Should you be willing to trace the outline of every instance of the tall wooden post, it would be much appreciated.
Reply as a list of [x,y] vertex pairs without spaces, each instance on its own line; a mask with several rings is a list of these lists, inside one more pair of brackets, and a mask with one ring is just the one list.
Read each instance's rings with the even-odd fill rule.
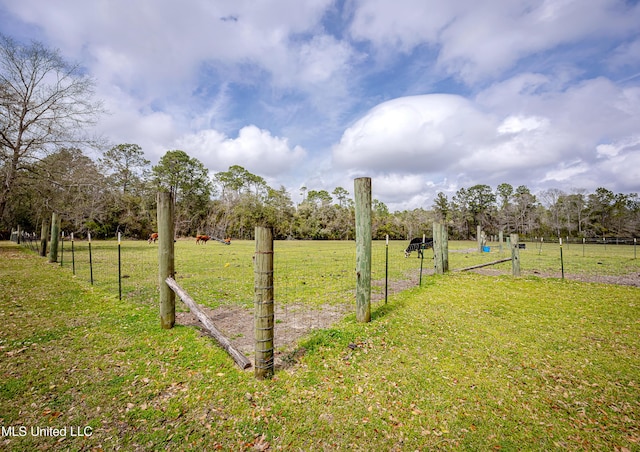
[[478,252],[482,253],[482,230],[480,225],[477,225],[477,233],[476,238],[477,240]]
[[175,278],[174,247],[174,202],[172,193],[168,192],[159,192],[157,196],[158,249],[159,279],[160,313],[161,327],[164,329],[169,329],[173,327],[175,323],[175,294],[165,282],[166,277]]
[[257,379],[271,378],[274,373],[274,297],[273,274],[273,234],[271,228],[255,227],[255,234],[254,291],[255,370],[254,374]]
[[46,257],[47,255],[47,246],[48,242],[47,238],[48,232],[48,225],[47,221],[43,219],[41,227],[40,250],[40,256],[42,257]]
[[60,225],[57,213],[52,213],[51,228],[51,241],[49,255],[49,262],[53,263],[57,262],[58,244]]
[[448,232],[446,224],[441,224],[441,231],[442,251],[443,273],[447,273],[449,270],[448,247]]
[[445,224],[435,223],[433,225],[433,244],[434,258],[435,274],[443,274],[449,271],[448,246],[448,232]]
[[371,318],[371,257],[372,243],[371,220],[371,178],[367,177],[356,178],[354,182],[355,194],[356,250],[356,320],[359,322],[370,322]]
[[433,244],[434,262],[435,274],[444,274],[443,263],[442,240],[442,229],[439,223],[433,222]]
[[520,272],[519,244],[518,238],[518,234],[510,234],[510,242],[512,257],[512,273],[514,277],[520,277],[521,273]]

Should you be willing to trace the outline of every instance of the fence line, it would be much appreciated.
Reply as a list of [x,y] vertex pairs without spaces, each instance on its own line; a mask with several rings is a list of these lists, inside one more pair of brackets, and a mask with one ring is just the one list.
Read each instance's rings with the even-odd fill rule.
[[[304,302],[325,299],[332,305],[351,301],[354,292],[355,246],[353,241],[276,241],[276,260],[274,265],[285,270],[276,273],[276,287],[281,288],[276,295],[281,303]],[[126,297],[142,296],[148,299],[154,297],[157,289],[157,246],[143,241],[123,241],[119,251],[117,241],[92,240],[91,263],[89,257],[89,242],[85,240],[71,240],[70,234],[65,234],[58,244],[58,264],[74,272],[77,278],[91,282],[93,272],[93,285]],[[231,246],[213,243],[191,247],[193,239],[181,239],[177,242],[176,259],[177,277],[187,279],[187,290],[197,298],[199,293],[207,298],[213,307],[231,304],[247,307],[252,306],[252,267],[253,241],[234,242]],[[372,245],[372,303],[384,300],[385,296],[420,283],[420,269],[422,264],[423,276],[433,274],[434,263],[431,250],[426,250],[423,261],[416,252],[407,258],[403,257],[408,241],[395,241],[373,240]],[[637,239],[623,238],[594,241],[563,241],[563,261],[566,273],[611,276],[618,276],[629,272],[629,268],[639,268]],[[561,273],[559,243],[539,239],[524,242],[522,272]],[[473,242],[469,242],[469,248],[458,249],[454,246],[450,251],[451,269],[468,267],[493,259],[496,253],[507,258],[509,250],[504,243],[501,250],[497,242],[488,242],[492,255],[485,258],[472,249]],[[38,254],[41,250],[40,234],[20,232],[20,244]],[[15,230],[10,238],[16,243],[19,235]],[[597,261],[597,270],[584,268]],[[454,242],[459,247],[466,242]],[[508,272],[508,265],[500,267]]]
[[[355,288],[355,241],[275,241],[274,249],[275,348],[283,351],[295,338],[315,329],[326,328],[354,312]],[[234,319],[241,323],[240,317],[253,308],[253,258],[255,246],[253,241],[235,241],[230,245],[213,242],[197,246],[194,238],[178,239],[175,245],[176,280],[193,298],[213,312],[219,310],[221,317],[228,316],[229,328],[236,328]],[[123,240],[119,248],[117,241],[95,240],[91,242],[92,251],[90,263],[88,240],[75,240],[67,234],[59,242],[59,264],[80,279],[111,294],[153,306],[157,304],[158,284],[158,245],[140,241]],[[433,250],[427,249],[421,258],[417,252],[405,257],[408,241],[373,240],[372,245],[372,309],[385,302],[385,297],[419,284],[421,266],[423,278],[434,273]],[[621,239],[616,246],[605,247],[601,244],[563,243],[563,263],[566,276],[570,278],[578,274],[602,278],[629,274],[630,268],[640,270],[640,262],[636,258],[634,245],[620,245]],[[561,277],[561,268],[559,243],[527,242],[521,253],[522,274]],[[490,253],[478,253],[475,242],[450,242],[449,257],[451,271],[508,258],[511,250],[503,243],[502,252],[497,242],[488,242]],[[39,251],[39,234],[21,233],[21,244],[35,252]],[[511,274],[510,264],[506,261],[485,270],[475,270],[498,274]],[[234,341],[250,341],[252,331],[225,332]],[[252,322],[250,313],[247,322]]]
[[[71,271],[74,276],[119,297],[141,297],[146,301],[151,301],[156,295],[158,285],[157,276],[157,249],[143,241],[123,241],[120,247],[117,241],[102,241],[74,240],[70,235],[64,234],[58,242],[58,260],[56,264]],[[34,252],[40,253],[40,235],[24,233],[19,243]],[[12,241],[17,242],[16,234],[12,234]]]
[[[279,360],[302,335],[315,329],[328,328],[334,323],[355,312],[355,241],[275,241],[274,248],[275,349]],[[178,239],[175,245],[175,280],[212,315],[215,322],[222,322],[223,333],[245,353],[250,355],[253,348],[253,259],[256,244],[252,241],[234,241],[230,246],[215,242],[197,246],[194,238]],[[106,241],[91,241],[91,260],[88,240],[73,240],[66,234],[59,242],[58,265],[74,273],[75,277],[112,294],[153,306],[157,306],[158,288],[158,247],[145,241]],[[384,303],[389,295],[420,284],[420,277],[434,274],[433,250],[427,249],[422,257],[417,253],[404,257],[408,241],[373,240],[371,263],[372,308]],[[630,272],[629,268],[640,269],[633,245],[621,245],[619,240],[617,246],[605,247],[600,244],[564,243],[563,265],[567,275],[593,271],[583,269],[587,262],[598,262],[597,269],[606,274],[616,275]],[[511,252],[507,245],[488,241],[490,253],[479,253],[474,242],[449,242],[450,271],[504,259],[506,260],[488,270],[492,274],[511,274],[508,258]],[[561,276],[559,243],[540,242],[526,242],[525,249],[520,249],[523,275]],[[37,234],[20,233],[21,244],[35,252],[39,251],[40,240]],[[177,315],[188,316],[184,308]]]

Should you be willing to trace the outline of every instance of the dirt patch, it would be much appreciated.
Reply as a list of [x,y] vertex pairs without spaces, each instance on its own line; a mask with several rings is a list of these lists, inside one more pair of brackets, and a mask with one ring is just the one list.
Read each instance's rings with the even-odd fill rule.
[[[416,274],[415,280],[396,280],[388,282],[388,294],[391,295],[417,286],[418,284],[419,275]],[[375,280],[371,282],[372,288],[377,287],[381,288],[381,290],[372,290],[371,298],[372,302],[383,301],[385,297],[384,290],[385,280]],[[432,269],[423,271],[423,276],[435,273]]]
[[[325,304],[315,308],[300,304],[294,304],[278,307],[274,311],[275,323],[274,327],[275,353],[275,368],[284,368],[299,354],[295,349],[298,340],[315,329],[327,328],[340,320],[351,311],[351,305],[333,305]],[[213,309],[204,306],[200,306],[204,313],[211,318],[217,329],[229,339],[237,349],[247,356],[254,365],[254,323],[253,310],[235,306],[226,306]],[[180,325],[197,327],[205,335],[209,335],[194,315],[190,312],[176,312],[176,323]]]
[[[348,314],[355,311],[352,303],[345,304],[324,304],[318,307],[301,304],[292,304],[281,306],[276,305],[274,316],[275,365],[276,369],[282,369],[294,364],[304,351],[296,348],[297,344],[300,339],[314,330],[328,328],[341,320]],[[249,358],[254,366],[254,354],[255,350],[254,337],[254,323],[253,310],[235,306],[225,306],[214,309],[199,305],[203,312],[211,318],[217,329],[229,339],[235,347]],[[203,335],[210,336],[192,312],[176,312],[176,324],[195,327],[200,330]],[[389,295],[417,286],[416,280],[403,280],[401,281],[389,281],[388,291]],[[384,292],[373,291],[371,297],[372,303],[384,301]],[[372,281],[372,286],[384,287],[384,281]]]
[[[601,283],[608,284],[625,285],[629,286],[640,287],[640,273],[629,273],[631,274],[617,276],[603,275],[587,275],[565,274],[565,279],[573,280],[583,282]],[[531,274],[545,278],[561,278],[562,276],[561,272],[555,273],[545,273],[533,271]]]

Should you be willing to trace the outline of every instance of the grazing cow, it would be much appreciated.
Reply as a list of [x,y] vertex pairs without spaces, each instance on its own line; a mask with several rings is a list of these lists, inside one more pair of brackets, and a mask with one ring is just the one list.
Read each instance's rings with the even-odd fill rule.
[[433,245],[433,239],[425,239],[424,244],[422,238],[413,238],[408,246],[405,251],[405,258],[409,257],[411,252],[414,251],[418,251],[418,257],[422,257],[424,248],[425,249],[431,248]]
[[148,239],[148,243],[151,244],[153,242],[155,244],[158,239],[158,233],[151,233]]
[[209,239],[210,241],[210,236],[204,235],[197,235],[196,238],[196,244],[201,244],[199,243],[206,244]]

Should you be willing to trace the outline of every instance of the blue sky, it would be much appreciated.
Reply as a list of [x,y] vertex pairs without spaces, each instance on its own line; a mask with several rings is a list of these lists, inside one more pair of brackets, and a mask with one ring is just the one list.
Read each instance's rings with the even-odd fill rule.
[[438,191],[451,196],[460,188],[484,183],[494,188],[502,182],[527,186],[536,193],[553,187],[571,193],[603,186],[617,192],[640,192],[640,2],[613,0],[450,0],[445,2],[434,0],[91,0],[0,0],[1,31],[20,41],[37,40],[59,50],[67,60],[80,62],[96,80],[96,93],[111,113],[101,119],[97,129],[113,144],[137,143],[154,164],[167,150],[181,149],[202,161],[212,174],[237,164],[265,178],[273,187],[285,186],[296,200],[301,186],[332,191],[337,185],[353,191],[353,177],[371,176],[374,196],[394,210],[431,206]]

